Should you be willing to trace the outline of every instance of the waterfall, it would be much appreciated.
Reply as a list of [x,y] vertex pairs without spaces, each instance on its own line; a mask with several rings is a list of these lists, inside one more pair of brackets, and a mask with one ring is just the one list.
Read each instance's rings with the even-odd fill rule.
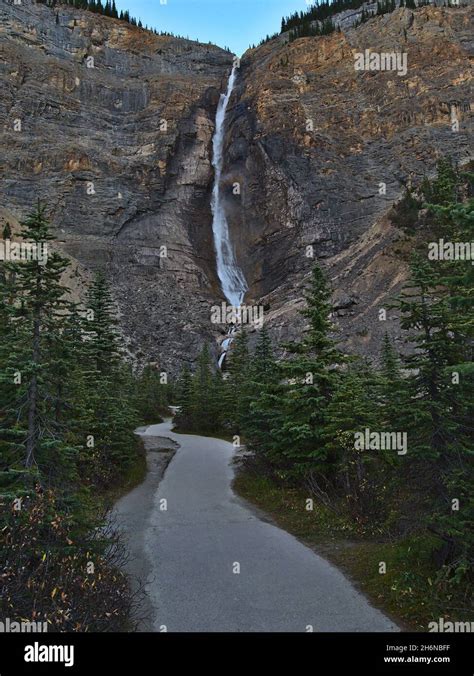
[[212,225],[217,262],[217,271],[223,293],[230,304],[237,307],[241,305],[245,294],[248,288],[244,275],[237,263],[233,247],[230,238],[229,228],[224,208],[220,186],[222,174],[225,127],[225,117],[228,103],[232,93],[236,77],[236,65],[234,65],[228,81],[226,93],[221,95],[217,110],[215,132],[213,140],[213,154],[212,161],[215,173],[215,178],[211,202],[211,208],[214,220]]

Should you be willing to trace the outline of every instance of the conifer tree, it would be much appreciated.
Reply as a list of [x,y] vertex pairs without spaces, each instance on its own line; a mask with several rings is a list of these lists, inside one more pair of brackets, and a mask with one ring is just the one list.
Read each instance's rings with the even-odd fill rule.
[[211,361],[208,344],[205,344],[198,359],[195,372],[191,375],[189,368],[185,367],[179,380],[177,390],[180,409],[175,421],[179,429],[195,432],[201,434],[211,434],[220,430],[225,414],[224,406],[225,396],[225,388],[221,373],[211,365]]
[[119,363],[122,351],[120,346],[117,328],[118,324],[116,317],[116,308],[103,273],[97,273],[88,291],[86,302],[86,309],[84,321],[84,329],[89,356],[98,372],[104,375],[108,373]]
[[[22,313],[28,313],[32,329],[30,375],[28,389],[28,437],[26,441],[26,466],[31,467],[34,461],[36,448],[39,438],[40,404],[40,386],[45,383],[41,376],[45,366],[42,354],[42,345],[46,338],[49,341],[60,338],[55,326],[59,313],[67,309],[64,298],[66,291],[59,281],[68,264],[65,258],[56,253],[48,256],[48,262],[43,266],[37,259],[17,267],[15,283],[22,301]],[[25,239],[36,243],[38,247],[53,240],[45,214],[45,207],[38,206],[37,211],[26,220],[21,236]]]
[[[73,369],[75,356],[64,348],[63,335],[73,306],[67,298],[68,290],[61,284],[61,277],[70,263],[50,246],[53,238],[44,206],[39,204],[22,224],[21,236],[24,243],[34,247],[26,260],[13,261],[5,264],[1,285],[1,311],[5,324],[6,343],[0,351],[2,366],[2,389],[11,399],[2,403],[2,419],[0,425],[0,445],[5,453],[1,483],[7,485],[19,479],[24,488],[28,487],[27,477],[44,485],[55,487],[63,491],[76,481],[75,460],[78,448],[68,440],[68,431],[60,419],[61,407],[71,400],[67,377]],[[57,388],[59,381],[63,386],[61,393]]]
[[139,422],[136,400],[134,398],[135,387],[130,368],[121,361],[122,350],[119,339],[115,305],[103,274],[97,274],[88,292],[85,315],[83,319],[84,337],[85,366],[81,373],[78,397],[79,420],[77,432],[81,437],[82,450],[81,459],[81,467],[90,482],[106,486],[114,483],[134,460],[136,444],[133,431]]
[[3,240],[7,240],[11,239],[12,233],[11,227],[9,222],[6,222],[4,227],[3,229],[2,236]]
[[179,410],[175,418],[175,423],[178,428],[184,430],[189,430],[193,428],[194,421],[193,418],[193,393],[192,374],[188,365],[186,365],[181,372],[176,388],[177,396],[177,403]]
[[400,360],[387,333],[385,333],[382,344],[381,357],[381,366],[378,381],[379,402],[382,428],[388,431],[397,431],[403,428],[407,407],[409,407],[409,395],[407,381],[402,377]]
[[228,370],[229,374],[229,379],[225,381],[225,387],[226,395],[224,405],[228,410],[229,421],[235,432],[241,430],[244,423],[248,415],[249,399],[249,376],[251,365],[248,343],[248,338],[245,330],[241,330],[237,334],[232,346],[230,353]]
[[281,464],[277,453],[275,460],[274,432],[281,422],[280,398],[280,370],[274,358],[271,341],[267,330],[264,325],[260,331],[256,347],[250,361],[246,385],[248,396],[246,419],[242,419],[242,431],[247,441],[249,448],[256,454],[257,458],[267,464],[277,467]]
[[460,181],[459,173],[452,161],[449,157],[440,159],[437,164],[437,176],[431,181],[425,178],[421,186],[421,191],[425,201],[429,204],[444,206],[450,206],[458,201],[458,188]]
[[347,503],[349,512],[356,521],[380,518],[380,496],[377,489],[382,481],[382,467],[385,459],[380,450],[361,449],[355,444],[356,433],[364,433],[366,429],[377,431],[381,429],[381,423],[376,391],[376,376],[367,363],[359,359],[351,362],[346,370],[340,374],[332,397],[328,405],[323,432],[325,455],[325,462],[317,464],[312,470],[311,481],[313,486],[318,485],[328,494],[335,492],[343,497]]
[[427,458],[440,459],[446,454],[455,433],[451,416],[446,412],[450,410],[450,393],[451,387],[446,376],[446,370],[449,365],[458,362],[459,348],[452,339],[449,304],[445,293],[438,289],[438,275],[428,261],[415,254],[413,258],[411,279],[405,286],[404,291],[398,300],[397,306],[401,313],[401,327],[410,333],[410,342],[416,346],[416,352],[406,358],[407,365],[414,374],[411,381],[415,391],[413,395],[414,402],[408,414],[412,417],[414,439],[411,451]]
[[327,407],[333,392],[337,375],[336,366],[344,361],[329,334],[332,328],[329,316],[331,311],[330,290],[319,266],[315,266],[312,273],[309,289],[305,297],[307,306],[301,314],[309,320],[309,325],[301,341],[285,345],[292,358],[282,363],[282,374],[286,379],[286,385],[281,394],[281,423],[275,433],[273,445],[275,454],[280,457],[289,473],[304,474],[310,465],[324,460],[325,454],[322,433],[326,419]]
[[161,415],[167,412],[167,407],[169,399],[169,390],[168,383],[163,381],[166,374],[161,374],[156,366],[149,364],[143,370],[139,377],[136,378],[136,403],[142,423],[157,423],[161,422]]
[[211,364],[209,349],[207,343],[203,348],[198,360],[196,370],[193,376],[193,387],[192,410],[194,422],[198,429],[203,433],[215,431],[217,428],[220,415],[220,405],[218,391],[217,391],[219,384],[214,374]]
[[[411,402],[406,414],[409,439],[409,460],[418,462],[431,477],[431,497],[432,511],[428,519],[431,529],[445,542],[447,567],[462,576],[474,558],[474,539],[469,536],[474,518],[471,494],[474,478],[471,451],[472,424],[468,421],[472,412],[473,392],[472,348],[466,349],[469,328],[459,318],[459,311],[449,294],[449,282],[443,279],[443,266],[440,261],[431,263],[417,255],[413,258],[412,277],[398,303],[402,314],[401,326],[411,333],[410,340],[416,347],[416,351],[405,359],[410,370]],[[463,513],[451,511],[453,498],[463,503]]]
[[[110,564],[115,544],[105,536],[98,536],[103,527],[97,497],[87,488],[91,485],[107,487],[135,461],[136,453],[134,399],[135,386],[129,368],[113,358],[109,365],[104,362],[105,353],[113,344],[113,322],[95,317],[95,323],[84,333],[84,322],[75,305],[67,299],[68,289],[61,283],[69,261],[53,249],[53,238],[44,206],[39,205],[22,224],[22,243],[36,246],[27,259],[0,263],[0,502],[4,505],[22,499],[20,511],[5,509],[0,511],[0,527],[10,546],[0,549],[4,588],[2,595],[12,616],[52,619],[54,628],[63,629],[118,627],[114,617],[127,607],[128,593],[124,578]],[[85,563],[93,561],[99,573],[91,588],[84,581]],[[107,310],[107,288],[98,293],[97,286],[92,292],[94,307]],[[97,444],[89,446],[86,442],[88,436],[94,437]],[[97,589],[103,599],[96,604]]]

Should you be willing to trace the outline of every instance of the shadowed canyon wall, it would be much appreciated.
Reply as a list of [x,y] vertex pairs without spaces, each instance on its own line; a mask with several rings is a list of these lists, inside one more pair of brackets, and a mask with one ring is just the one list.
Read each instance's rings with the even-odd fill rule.
[[[375,352],[385,329],[400,340],[395,316],[388,322],[378,322],[378,311],[388,295],[397,291],[407,271],[397,251],[403,238],[386,220],[387,211],[402,195],[407,182],[418,183],[424,175],[433,173],[438,157],[448,155],[464,163],[472,151],[472,73],[468,62],[473,53],[472,12],[469,8],[449,9],[427,7],[414,11],[403,8],[371,20],[358,27],[324,37],[301,38],[289,43],[284,35],[244,54],[241,76],[235,91],[227,140],[228,211],[238,255],[251,286],[249,296],[269,305],[267,316],[276,338],[290,337],[302,322],[295,310],[301,305],[302,283],[315,261],[306,255],[313,250],[315,258],[323,260],[335,288],[335,315],[347,347],[363,352]],[[392,71],[355,71],[354,55],[366,51],[407,53],[407,73],[402,76]],[[230,187],[235,181],[241,184],[241,195],[234,196]],[[458,130],[453,132],[453,116],[458,120]]]
[[163,368],[174,370],[183,357],[193,361],[205,339],[214,340],[209,307],[220,293],[216,278],[209,199],[213,176],[210,158],[215,113],[220,91],[225,85],[232,63],[232,55],[220,48],[165,36],[158,36],[120,21],[63,6],[54,10],[25,0],[20,7],[0,2],[0,123],[3,129],[0,203],[17,217],[23,217],[39,197],[47,202],[64,250],[87,268],[105,270],[120,308],[122,325],[131,351],[161,361]]

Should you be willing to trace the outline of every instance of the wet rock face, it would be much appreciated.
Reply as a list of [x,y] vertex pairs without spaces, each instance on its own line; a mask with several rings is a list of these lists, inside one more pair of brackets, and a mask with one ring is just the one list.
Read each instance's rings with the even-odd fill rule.
[[[314,257],[325,262],[337,294],[360,297],[357,304],[334,311],[345,345],[368,354],[377,350],[381,333],[387,330],[397,337],[398,327],[378,321],[377,312],[389,293],[396,291],[406,271],[396,252],[398,235],[384,218],[389,206],[402,195],[406,181],[416,181],[433,171],[439,155],[449,155],[462,162],[469,158],[470,90],[469,57],[473,50],[470,8],[447,9],[427,7],[414,11],[403,9],[371,20],[357,28],[325,37],[300,38],[288,44],[284,35],[245,54],[229,114],[230,125],[227,137],[227,174],[230,181],[241,181],[241,196],[228,195],[228,213],[238,253],[251,288],[249,296],[270,303],[269,324],[276,339],[290,337],[301,328],[295,305],[302,294],[302,284],[313,263],[308,246],[313,247]],[[393,71],[356,71],[354,55],[367,49],[379,53],[397,52],[408,56],[405,76]],[[459,131],[452,130],[453,116],[459,121]],[[364,256],[358,250],[365,245]]]
[[210,158],[216,106],[231,67],[232,55],[218,47],[152,34],[116,20],[62,6],[56,10],[25,0],[19,5],[0,2],[0,122],[3,134],[0,202],[21,218],[39,198],[46,200],[65,250],[87,268],[106,270],[120,308],[124,331],[139,358],[157,359],[164,369],[175,370],[183,358],[193,360],[206,338],[214,341],[209,306],[220,294],[216,278],[209,203],[213,176]]

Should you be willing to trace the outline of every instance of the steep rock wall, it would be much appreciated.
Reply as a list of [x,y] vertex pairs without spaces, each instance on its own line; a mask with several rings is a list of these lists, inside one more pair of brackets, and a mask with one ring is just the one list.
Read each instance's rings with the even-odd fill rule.
[[[403,8],[331,36],[301,38],[289,43],[285,34],[245,54],[232,104],[226,150],[227,208],[238,255],[250,284],[249,298],[267,304],[269,324],[277,340],[290,337],[301,327],[297,309],[301,304],[302,288],[315,259],[307,258],[307,246],[313,246],[315,258],[324,261],[335,288],[335,309],[342,336],[348,348],[371,354],[377,349],[384,330],[400,338],[395,316],[387,323],[378,322],[378,308],[400,287],[407,270],[397,253],[402,237],[386,220],[387,209],[402,196],[405,185],[433,172],[437,159],[444,154],[464,163],[472,153],[472,8],[449,9],[426,7],[413,11]],[[366,51],[406,53],[408,69],[404,77],[389,71],[355,71],[353,54]],[[241,195],[233,195],[232,184],[241,184]],[[452,130],[452,115],[459,121],[459,131]]]
[[216,106],[232,64],[232,55],[218,47],[154,34],[120,21],[64,6],[54,9],[26,0],[19,6],[0,1],[0,124],[3,132],[0,203],[22,218],[38,198],[47,202],[64,250],[89,269],[104,269],[111,281],[130,349],[141,358],[158,360],[163,368],[174,371],[183,359],[193,361],[204,340],[214,340],[209,305],[221,295],[216,277],[209,202],[213,176],[210,158]]

